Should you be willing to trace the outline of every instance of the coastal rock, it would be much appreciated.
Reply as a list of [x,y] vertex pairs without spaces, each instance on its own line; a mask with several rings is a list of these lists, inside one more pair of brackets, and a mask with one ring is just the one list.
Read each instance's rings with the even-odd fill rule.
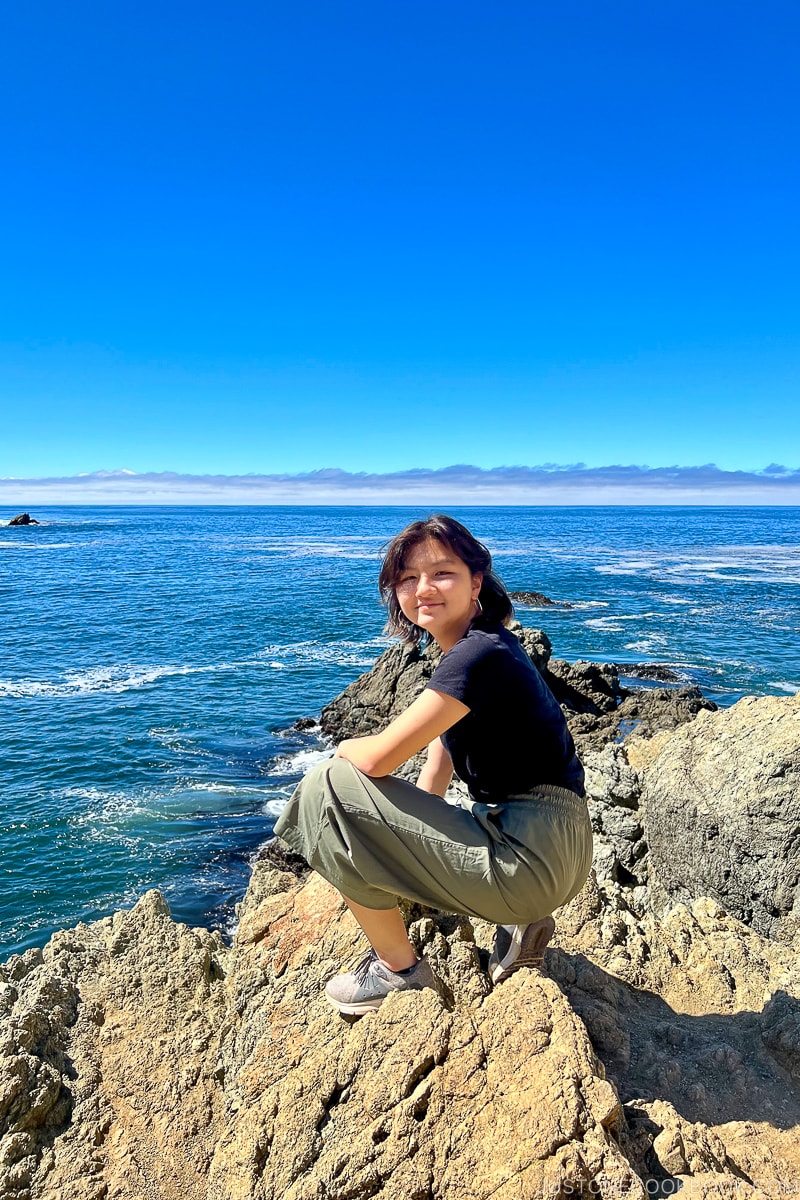
[[613,666],[619,675],[651,681],[677,683],[687,677],[678,673],[671,667],[664,664],[652,663],[614,663]]
[[510,598],[515,604],[519,604],[527,607],[557,607],[565,609],[569,609],[575,607],[567,602],[555,601],[542,593],[537,591],[517,591],[509,593]]
[[800,695],[790,697],[745,698],[725,711],[698,713],[696,720],[680,728],[666,741],[645,772],[642,800],[645,835],[650,848],[651,865],[664,903],[689,902],[699,896],[707,896],[766,936],[792,938],[800,928]]
[[693,720],[700,711],[716,712],[717,706],[703,696],[698,687],[679,688],[620,689],[621,700],[615,708],[607,707],[603,712],[581,711],[568,716],[568,723],[579,753],[583,757],[590,750],[599,748],[611,741],[621,741],[630,737],[650,738],[661,732],[670,731]]
[[379,1011],[356,1021],[341,1019],[321,995],[325,980],[363,948],[362,935],[332,887],[272,849],[256,862],[233,946],[225,949],[215,935],[173,924],[160,893],[147,893],[132,911],[54,936],[44,951],[10,959],[2,971],[3,1038],[0,1197],[17,1200],[245,1200],[355,1200],[359,1197],[530,1200],[546,1195],[646,1196],[690,1185],[693,1197],[773,1197],[781,1181],[800,1180],[800,1159],[794,1128],[800,1120],[800,1093],[785,1069],[796,1043],[800,973],[793,949],[763,938],[705,899],[660,918],[631,910],[623,887],[591,880],[558,915],[557,935],[542,971],[522,970],[493,990],[484,970],[494,927],[409,906],[410,937],[432,966],[439,990],[393,994]]
[[572,712],[597,716],[616,711],[620,700],[623,695],[615,669],[611,665],[582,661],[571,663],[558,659],[550,659],[543,673],[546,682],[560,704]]
[[29,514],[26,512],[17,515],[8,522],[8,526],[18,526],[37,525],[41,523],[35,519],[31,518]]
[[649,866],[640,806],[641,782],[639,775],[629,762],[624,746],[609,744],[600,750],[588,751],[583,757],[587,798],[594,836],[594,850],[593,865],[598,879],[619,882],[631,888],[643,887],[647,881]]
[[17,1200],[98,1200],[112,1195],[120,1200],[140,1200],[148,1196],[202,1196],[212,1147],[209,1136],[220,1116],[222,1100],[215,1064],[225,1007],[220,985],[228,952],[216,934],[175,925],[160,893],[151,891],[129,912],[56,934],[44,949],[13,957],[0,970],[0,1045],[0,1197]]

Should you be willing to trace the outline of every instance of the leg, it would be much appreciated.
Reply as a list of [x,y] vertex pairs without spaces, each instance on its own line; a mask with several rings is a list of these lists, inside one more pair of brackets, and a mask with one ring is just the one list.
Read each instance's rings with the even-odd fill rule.
[[381,962],[394,972],[402,971],[414,965],[417,961],[417,956],[408,938],[404,922],[398,907],[386,910],[369,909],[350,900],[345,895],[344,899]]

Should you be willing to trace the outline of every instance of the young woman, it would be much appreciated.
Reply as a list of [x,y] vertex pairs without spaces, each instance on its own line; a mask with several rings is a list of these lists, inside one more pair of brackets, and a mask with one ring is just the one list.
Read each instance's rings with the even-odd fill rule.
[[[550,913],[578,893],[588,874],[592,858],[591,829],[583,791],[583,774],[562,711],[516,637],[505,628],[513,613],[509,596],[493,572],[490,552],[452,517],[438,515],[409,525],[388,546],[378,582],[388,613],[387,630],[414,645],[430,637],[442,648],[442,657],[421,695],[380,733],[340,742],[335,757],[320,764],[303,779],[276,825],[276,834],[339,890],[373,947],[353,971],[330,980],[325,990],[328,1001],[346,1015],[375,1010],[391,991],[433,985],[430,969],[411,947],[396,900],[400,895],[438,909],[482,918],[498,924],[489,972],[496,984],[520,966],[538,964],[555,927]],[[416,786],[390,773],[427,745],[427,759]],[[455,806],[443,799],[455,769],[468,788],[470,798]]]

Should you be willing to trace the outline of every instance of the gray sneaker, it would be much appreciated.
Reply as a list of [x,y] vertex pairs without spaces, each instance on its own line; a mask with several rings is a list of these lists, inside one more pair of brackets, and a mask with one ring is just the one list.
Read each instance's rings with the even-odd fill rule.
[[537,922],[524,925],[497,925],[494,946],[489,962],[489,976],[496,985],[521,967],[538,967],[542,965],[545,949],[552,937],[555,929],[555,923],[551,915]]
[[429,965],[423,958],[406,973],[393,972],[380,961],[372,948],[355,966],[352,972],[333,977],[325,986],[325,996],[328,1002],[344,1014],[359,1015],[378,1009],[385,998],[393,991],[418,989],[435,986]]

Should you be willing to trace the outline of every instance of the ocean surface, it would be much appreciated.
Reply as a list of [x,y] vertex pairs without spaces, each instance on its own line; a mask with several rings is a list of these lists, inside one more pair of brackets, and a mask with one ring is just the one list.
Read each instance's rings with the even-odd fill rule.
[[[430,511],[413,508],[62,507],[38,509],[39,527],[6,527],[12,511],[0,513],[0,607],[3,629],[0,698],[2,816],[0,826],[0,958],[46,941],[54,930],[132,905],[147,888],[161,887],[177,920],[216,925],[228,934],[249,876],[249,863],[302,772],[327,751],[315,734],[291,729],[297,718],[318,715],[323,705],[373,662],[386,644],[375,583],[382,544],[409,521]],[[800,688],[800,508],[503,508],[449,509],[487,543],[509,590],[536,590],[573,607],[517,610],[522,624],[545,628],[559,658],[669,665],[680,680],[696,683],[720,705],[746,694],[791,694]]]

